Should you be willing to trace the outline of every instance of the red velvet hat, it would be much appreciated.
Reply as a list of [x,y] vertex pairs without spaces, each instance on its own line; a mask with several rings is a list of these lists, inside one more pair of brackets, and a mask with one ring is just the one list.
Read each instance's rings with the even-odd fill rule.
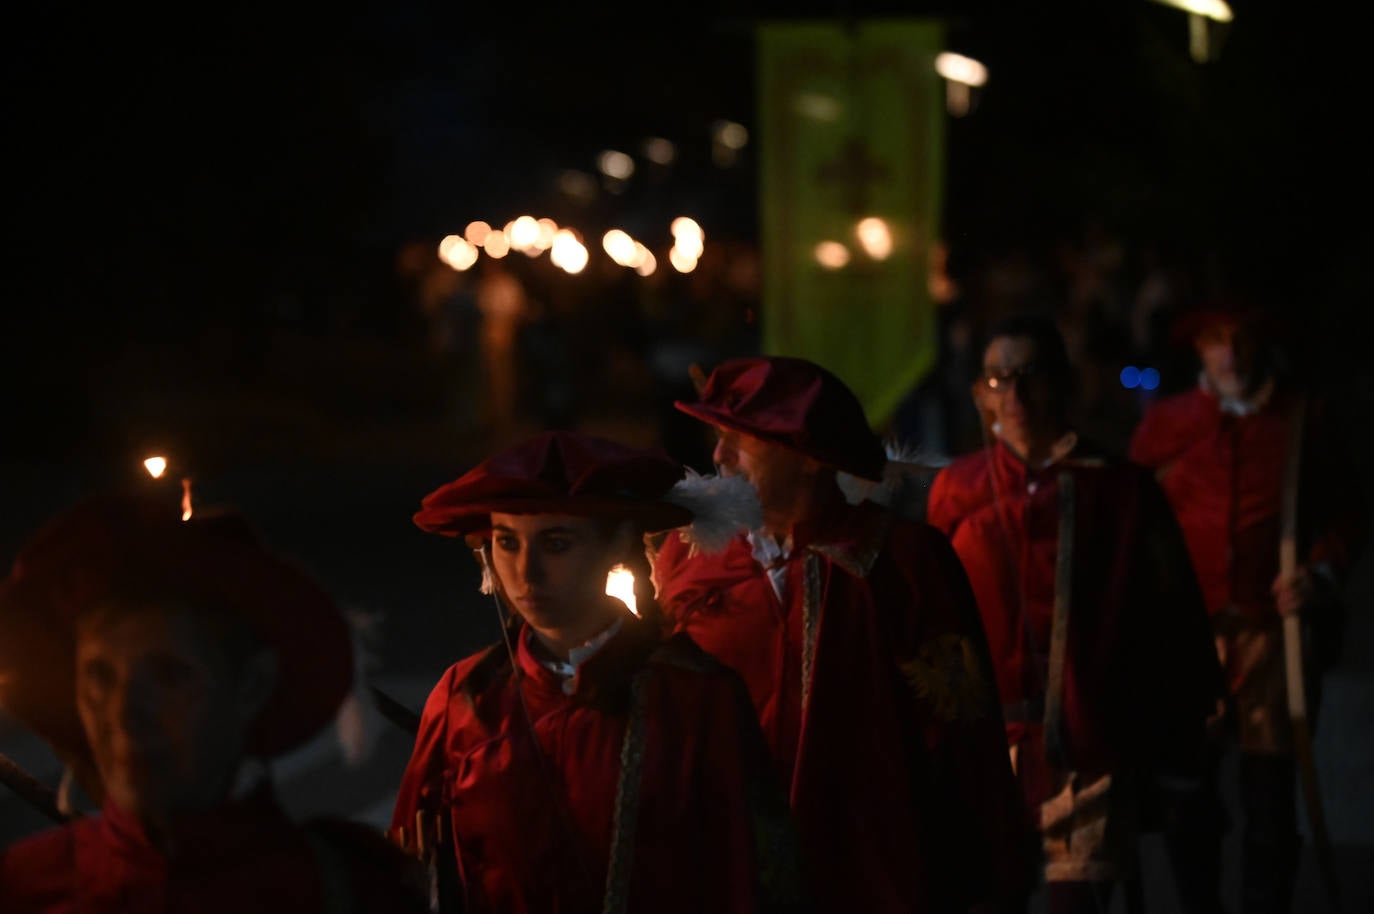
[[887,457],[882,443],[870,427],[860,402],[851,390],[831,372],[808,360],[793,357],[760,356],[731,359],[719,365],[711,374],[702,390],[700,402],[676,401],[676,408],[698,419],[787,447],[839,470],[867,480],[882,480]]
[[694,519],[691,511],[664,498],[683,477],[686,469],[661,451],[632,448],[609,440],[570,431],[553,431],[540,434],[493,456],[465,474],[425,496],[413,521],[426,531],[455,537],[488,531],[492,512],[519,514],[555,514],[625,518],[635,521],[646,533],[687,525]]
[[75,622],[83,611],[108,601],[177,601],[205,611],[229,613],[244,621],[263,643],[277,651],[279,659],[278,684],[248,739],[249,755],[273,757],[304,743],[330,722],[349,690],[354,672],[349,627],[331,597],[307,574],[268,552],[245,520],[235,512],[202,511],[183,522],[178,503],[156,496],[104,496],[88,499],[52,519],[24,546],[0,589],[0,705],[51,743],[64,758],[89,761],[89,752],[74,702]]

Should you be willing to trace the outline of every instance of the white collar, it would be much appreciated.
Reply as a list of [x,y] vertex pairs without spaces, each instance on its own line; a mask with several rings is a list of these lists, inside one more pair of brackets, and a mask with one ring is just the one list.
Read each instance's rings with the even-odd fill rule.
[[[562,687],[565,694],[572,694],[575,689],[576,677],[581,665],[593,656],[610,640],[618,633],[623,624],[623,617],[619,617],[607,627],[578,646],[570,649],[567,661],[538,658],[540,665],[559,676],[563,680]],[[537,637],[536,633],[531,629],[529,637]]]
[[1247,397],[1232,397],[1221,394],[1210,381],[1204,371],[1199,373],[1199,388],[1217,400],[1221,411],[1226,414],[1241,417],[1251,415],[1258,412],[1265,407],[1273,395],[1274,383],[1272,378],[1265,381],[1254,393]]

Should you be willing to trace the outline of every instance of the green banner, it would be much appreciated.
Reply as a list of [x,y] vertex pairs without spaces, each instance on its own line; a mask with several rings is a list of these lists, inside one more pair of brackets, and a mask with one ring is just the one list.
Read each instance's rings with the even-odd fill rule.
[[930,20],[860,20],[850,25],[810,23],[764,24],[758,30],[759,141],[762,227],[763,294],[760,318],[764,353],[806,357],[832,370],[857,393],[874,427],[885,425],[903,399],[933,365],[937,350],[934,310],[927,285],[931,248],[937,239],[943,179],[944,91],[933,62],[943,48],[944,25]]

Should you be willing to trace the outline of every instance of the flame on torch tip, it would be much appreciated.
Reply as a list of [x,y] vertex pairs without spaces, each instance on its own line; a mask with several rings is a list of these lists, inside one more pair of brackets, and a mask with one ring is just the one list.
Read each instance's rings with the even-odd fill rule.
[[188,478],[182,478],[182,485],[183,495],[181,504],[182,510],[182,521],[188,521],[191,517],[193,512],[191,492],[191,480]]
[[164,457],[158,456],[151,456],[143,461],[143,465],[150,476],[155,479],[160,478],[167,468],[167,461]]
[[606,593],[611,596],[622,601],[632,613],[638,614],[634,589],[634,574],[623,565],[617,565],[609,571],[607,578]]

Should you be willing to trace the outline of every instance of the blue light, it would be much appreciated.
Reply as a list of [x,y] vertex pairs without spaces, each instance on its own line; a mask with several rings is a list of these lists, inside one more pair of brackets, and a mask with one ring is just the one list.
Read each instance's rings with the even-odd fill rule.
[[1140,370],[1134,366],[1128,365],[1121,370],[1120,375],[1120,380],[1123,387],[1127,389],[1134,389],[1142,383],[1142,374]]
[[1146,391],[1152,391],[1158,388],[1160,381],[1160,375],[1158,371],[1151,367],[1147,367],[1140,372],[1139,379],[1139,386]]

